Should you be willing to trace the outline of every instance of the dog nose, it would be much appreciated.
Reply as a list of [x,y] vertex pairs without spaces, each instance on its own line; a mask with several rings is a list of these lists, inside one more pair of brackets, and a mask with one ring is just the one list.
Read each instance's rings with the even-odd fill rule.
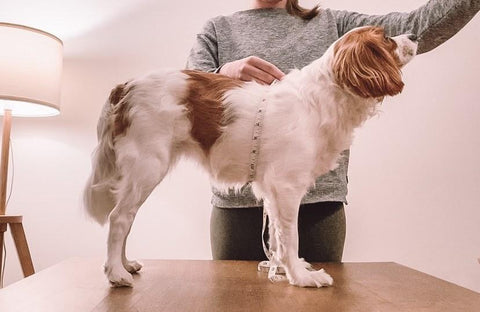
[[418,38],[417,37],[415,34],[409,34],[408,37],[409,40],[413,41],[417,41]]

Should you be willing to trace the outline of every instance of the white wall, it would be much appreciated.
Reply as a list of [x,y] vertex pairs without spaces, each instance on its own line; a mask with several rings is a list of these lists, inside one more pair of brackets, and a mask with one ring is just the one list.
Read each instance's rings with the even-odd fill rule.
[[[384,101],[382,114],[374,118],[358,131],[351,151],[350,180],[347,213],[348,231],[344,261],[395,261],[480,292],[480,265],[476,262],[480,255],[480,213],[478,201],[480,190],[480,165],[477,161],[480,150],[480,90],[477,76],[480,71],[480,19],[478,15],[458,35],[436,50],[417,57],[404,71],[406,87],[401,95]],[[195,34],[209,17],[248,8],[249,1],[194,1],[178,0],[174,2],[146,0],[52,1],[15,1],[17,7],[0,7],[0,20],[21,23],[50,31],[64,39],[65,49],[61,116],[47,119],[15,119],[12,134],[15,168],[14,190],[8,209],[9,214],[22,214],[36,270],[40,270],[71,256],[104,256],[106,231],[85,218],[80,207],[81,191],[90,167],[89,156],[96,142],[96,120],[102,105],[113,86],[135,76],[160,67],[182,68]],[[183,164],[161,184],[140,211],[130,236],[128,253],[133,257],[203,259],[210,259],[209,234],[210,195],[207,177],[192,162]],[[354,1],[350,0],[322,1],[322,6],[371,13],[411,10],[423,4],[423,0],[396,1],[392,0]],[[9,284],[21,278],[21,273],[10,236],[7,235],[7,260],[5,282]],[[300,1],[305,6],[310,6],[317,1]]]

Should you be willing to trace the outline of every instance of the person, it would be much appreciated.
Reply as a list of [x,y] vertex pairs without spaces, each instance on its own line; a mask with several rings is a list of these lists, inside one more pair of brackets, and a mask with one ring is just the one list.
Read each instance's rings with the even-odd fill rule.
[[[331,44],[351,29],[366,25],[382,26],[388,36],[410,33],[418,37],[418,54],[428,52],[446,41],[461,29],[480,9],[480,0],[431,0],[419,8],[409,13],[391,13],[383,15],[371,15],[339,10],[314,8],[310,9],[301,8],[297,0],[254,0],[250,9],[225,16],[219,16],[208,20],[198,35],[187,60],[187,68],[226,75],[232,78],[266,84],[279,80],[291,69],[303,67],[321,56]],[[342,153],[338,168],[319,178],[303,199],[299,212],[299,256],[309,261],[342,261],[346,229],[345,208],[347,191],[349,150]],[[210,235],[213,259],[260,260],[265,259],[262,243],[262,203],[256,200],[250,188],[246,186],[239,192],[232,190],[224,191],[213,188],[211,223]]]

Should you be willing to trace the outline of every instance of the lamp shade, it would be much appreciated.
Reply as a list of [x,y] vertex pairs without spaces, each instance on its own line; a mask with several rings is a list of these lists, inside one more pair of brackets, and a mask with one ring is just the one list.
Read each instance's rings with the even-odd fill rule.
[[63,48],[63,42],[53,35],[43,31],[25,26],[7,23],[0,23],[0,114],[4,113],[4,109],[10,109],[13,116],[30,117],[52,116],[60,113],[60,94]]

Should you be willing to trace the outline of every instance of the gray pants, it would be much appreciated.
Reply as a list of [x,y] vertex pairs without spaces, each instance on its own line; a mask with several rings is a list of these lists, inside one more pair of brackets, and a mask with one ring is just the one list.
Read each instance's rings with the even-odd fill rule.
[[[211,216],[210,233],[213,260],[267,260],[261,244],[263,207],[243,208],[223,208],[213,207]],[[340,202],[322,202],[318,203],[301,205],[299,213],[299,257],[311,262],[341,261],[344,247],[346,228],[344,205]]]

